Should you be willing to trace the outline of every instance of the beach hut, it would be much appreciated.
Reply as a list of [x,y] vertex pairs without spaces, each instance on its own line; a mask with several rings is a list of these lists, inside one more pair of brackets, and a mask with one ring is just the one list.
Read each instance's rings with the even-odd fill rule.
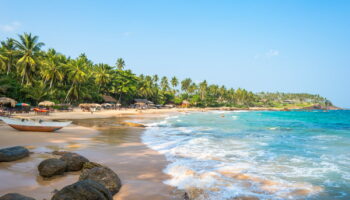
[[51,101],[43,101],[38,104],[39,106],[50,107],[55,105],[55,103]]
[[190,106],[190,102],[186,100],[183,100],[181,106],[183,108],[188,108]]
[[116,99],[111,96],[105,95],[102,96],[102,97],[105,103],[111,104],[112,106],[108,109],[115,108],[120,108],[121,106],[121,105]]
[[144,109],[149,108],[155,105],[154,104],[153,102],[146,99],[134,99],[134,102],[135,108]]
[[6,97],[0,97],[0,107],[6,106],[8,105],[12,107],[16,107],[15,106],[17,102],[13,99]]
[[117,100],[111,96],[105,95],[102,96],[102,97],[105,103],[115,103],[113,104],[117,103]]

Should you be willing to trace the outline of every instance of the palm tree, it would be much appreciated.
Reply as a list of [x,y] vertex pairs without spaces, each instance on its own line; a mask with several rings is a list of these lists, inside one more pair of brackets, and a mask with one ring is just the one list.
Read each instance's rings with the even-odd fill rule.
[[140,95],[146,98],[149,98],[155,94],[155,91],[153,87],[154,86],[153,83],[152,78],[150,76],[146,76],[144,80],[142,81],[141,82],[138,90],[139,90]]
[[171,83],[173,88],[177,87],[179,82],[178,83],[178,79],[174,76],[173,78],[172,76]]
[[190,78],[187,78],[182,81],[181,82],[181,89],[187,93],[188,93],[188,90],[191,85],[192,81]]
[[30,34],[24,33],[23,35],[19,35],[20,41],[14,40],[14,44],[19,51],[20,57],[20,58],[17,62],[17,64],[20,74],[22,78],[22,85],[26,79],[27,84],[31,83],[32,75],[36,70],[36,66],[40,63],[37,59],[39,52],[41,47],[45,44],[41,42],[38,42],[38,36],[32,36],[32,34]]
[[70,60],[66,65],[66,66],[68,70],[68,79],[71,83],[71,86],[66,95],[65,101],[67,101],[70,96],[70,99],[76,98],[74,99],[78,100],[82,95],[83,97],[83,92],[84,92],[80,86],[83,83],[88,79],[88,74],[87,70],[88,64],[87,64],[85,59],[84,59],[80,57],[79,58],[74,60]]
[[205,99],[208,85],[206,80],[205,80],[199,84],[199,89],[200,99],[203,101]]
[[14,39],[9,38],[5,41],[2,41],[1,44],[0,62],[0,66],[3,66],[3,68],[6,68],[6,74],[8,75],[10,73],[11,69],[14,65],[14,60],[17,53],[16,50],[14,42]]
[[125,62],[122,58],[118,58],[116,62],[117,69],[122,70],[123,70],[125,66]]
[[161,81],[161,85],[162,91],[166,91],[169,90],[169,86],[168,79],[165,75],[164,77],[162,77]]
[[128,94],[130,95],[134,94],[134,90],[135,92],[137,87],[137,82],[138,80],[136,76],[130,71],[132,70],[116,70],[116,73],[114,73],[112,88],[111,92],[120,94],[119,95],[118,102],[121,103],[122,101],[122,95]]
[[50,83],[49,89],[50,88],[51,89],[54,83],[58,81],[62,81],[64,76],[62,67],[63,63],[61,62],[64,58],[61,57],[64,56],[59,54],[53,49],[49,49],[46,54],[42,63],[43,67],[41,71],[41,74],[45,82],[49,81]]
[[111,81],[111,77],[110,70],[111,72],[111,67],[105,64],[97,64],[99,65],[95,66],[95,69],[93,73],[95,78],[95,82],[98,86],[98,91],[102,90],[101,89],[102,86],[102,89],[105,85]]

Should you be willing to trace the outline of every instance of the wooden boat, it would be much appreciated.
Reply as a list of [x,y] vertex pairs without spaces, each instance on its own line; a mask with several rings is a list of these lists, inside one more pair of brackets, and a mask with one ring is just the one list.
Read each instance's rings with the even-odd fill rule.
[[71,121],[65,122],[46,122],[41,120],[37,121],[30,120],[24,119],[18,119],[2,117],[3,118],[0,118],[2,120],[11,127],[20,131],[28,131],[47,132],[52,132],[60,129],[71,124]]

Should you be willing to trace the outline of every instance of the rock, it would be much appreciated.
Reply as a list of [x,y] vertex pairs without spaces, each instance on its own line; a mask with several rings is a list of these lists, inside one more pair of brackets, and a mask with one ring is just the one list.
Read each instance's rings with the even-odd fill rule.
[[8,148],[0,149],[0,162],[6,162],[18,160],[22,158],[30,156],[29,155],[29,150],[24,147],[20,146],[16,146]]
[[71,152],[65,151],[53,151],[52,154],[55,155],[64,156],[62,155],[66,154]]
[[91,169],[84,169],[81,174],[79,178],[79,180],[92,180],[97,182],[103,185],[110,191],[112,195],[116,194],[120,189],[122,184],[118,176],[115,172],[110,169],[106,167],[95,167]]
[[83,164],[83,170],[86,169],[91,169],[95,167],[102,167],[102,165],[94,162],[87,162]]
[[145,125],[137,123],[129,122],[121,122],[122,125],[124,125],[132,127],[147,127]]
[[36,200],[33,198],[29,197],[16,193],[9,193],[5,195],[0,197],[0,200]]
[[69,171],[78,171],[82,169],[84,163],[88,162],[90,161],[86,158],[78,154],[74,153],[64,153],[61,158],[59,158],[67,163],[67,167],[66,170]]
[[56,193],[54,195],[51,200],[112,200],[112,196],[110,192],[101,184],[92,180],[83,180],[67,186],[62,189]]
[[67,164],[65,161],[58,159],[54,158],[50,158],[52,159],[47,159],[41,162],[38,167],[39,173],[41,176],[46,177],[51,177],[55,175],[59,175],[63,174],[66,170],[67,166]]

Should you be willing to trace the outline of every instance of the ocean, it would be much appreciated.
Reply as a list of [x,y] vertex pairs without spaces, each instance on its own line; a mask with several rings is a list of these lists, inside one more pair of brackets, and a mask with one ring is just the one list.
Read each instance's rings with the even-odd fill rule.
[[165,181],[165,183],[187,191],[192,198],[197,199],[219,200],[240,198],[263,199],[305,199],[318,200],[333,199],[346,200],[350,199],[350,111],[309,111],[289,111],[284,112],[274,111],[222,111],[182,113],[150,122],[142,137],[143,142],[153,149],[165,155],[169,163],[164,172],[171,175],[171,179]]

